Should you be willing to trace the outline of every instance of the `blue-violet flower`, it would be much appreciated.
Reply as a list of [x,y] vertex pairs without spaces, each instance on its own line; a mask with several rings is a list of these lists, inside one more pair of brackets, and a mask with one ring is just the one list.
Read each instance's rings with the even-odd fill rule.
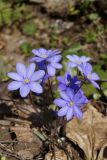
[[70,88],[76,91],[79,89],[79,85],[80,81],[79,83],[77,76],[71,77],[71,75],[67,72],[66,71],[63,77],[62,76],[58,76],[57,79],[59,82],[59,90],[67,90],[65,89]]
[[98,75],[96,73],[92,73],[92,68],[91,64],[87,63],[84,63],[81,68],[82,68],[82,71],[85,78],[88,82],[92,83],[94,87],[100,89],[99,85],[95,82],[95,81],[100,79]]
[[42,70],[39,70],[35,72],[35,65],[36,64],[32,63],[27,67],[23,64],[21,63],[17,63],[16,66],[17,73],[13,72],[9,72],[8,75],[8,77],[14,80],[14,82],[13,80],[10,84],[9,82],[8,89],[10,91],[11,91],[15,90],[20,89],[20,93],[21,97],[25,97],[29,94],[30,90],[33,92],[37,93],[38,94],[43,92],[42,86],[41,86],[39,81],[45,74],[46,73]]
[[58,98],[54,100],[54,104],[59,107],[61,108],[58,112],[58,116],[63,117],[61,116],[66,116],[67,121],[73,118],[73,116],[78,117],[76,118],[81,119],[83,115],[81,109],[81,108],[84,104],[88,103],[88,102],[87,98],[83,95],[83,93],[78,91],[76,94],[70,89],[68,89],[64,92],[65,91],[60,92],[60,94],[61,98]]
[[80,57],[76,55],[67,55],[66,57],[71,61],[69,62],[68,63],[68,68],[72,68],[77,67],[81,72],[81,65],[84,63],[88,62],[90,59],[89,57],[83,56]]

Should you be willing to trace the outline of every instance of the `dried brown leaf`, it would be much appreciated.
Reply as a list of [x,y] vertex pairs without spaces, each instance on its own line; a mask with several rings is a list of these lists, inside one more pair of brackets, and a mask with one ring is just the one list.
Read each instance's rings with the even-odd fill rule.
[[[63,150],[59,150],[55,152],[55,154],[56,160],[67,160],[67,157],[64,151]],[[45,157],[45,160],[54,160],[54,157],[52,153],[47,153]]]
[[107,144],[106,144],[101,148],[98,158],[98,160],[107,160]]
[[14,126],[16,127],[12,127],[9,129],[13,132],[15,132],[17,139],[19,142],[31,142],[33,138],[33,134],[31,128],[26,126],[25,127],[21,126]]
[[91,159],[95,160],[97,156],[98,152],[97,153],[98,149],[100,151],[103,145],[107,143],[107,117],[104,116],[100,113],[90,104],[87,105],[87,109],[84,113],[83,119],[80,121],[75,118],[72,119],[67,125],[66,129],[67,137],[76,144],[83,150],[87,160],[91,160]]
[[33,159],[33,157],[34,155],[30,153],[32,152],[25,150],[20,150],[18,153],[18,154],[22,159],[23,160],[29,159]]

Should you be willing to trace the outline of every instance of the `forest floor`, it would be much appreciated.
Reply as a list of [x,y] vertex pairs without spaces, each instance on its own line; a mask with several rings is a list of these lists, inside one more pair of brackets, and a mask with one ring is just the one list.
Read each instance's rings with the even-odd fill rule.
[[[56,160],[67,160],[67,156],[68,156],[75,160],[85,160],[83,159],[91,160],[91,156],[93,155],[93,160],[102,160],[107,158],[107,113],[107,92],[107,83],[101,83],[101,88],[100,92],[92,88],[87,89],[85,86],[84,91],[89,98],[95,98],[89,105],[90,106],[84,108],[84,117],[82,122],[77,121],[75,118],[67,124],[66,135],[60,129],[60,140],[56,132],[56,137],[53,138],[60,141],[56,146],[51,141],[52,139],[52,134],[54,134],[53,127],[57,122],[53,117],[46,118],[50,111],[46,110],[46,113],[38,113],[34,106],[36,106],[40,112],[44,106],[43,100],[45,96],[47,106],[51,101],[51,97],[46,87],[46,94],[35,98],[32,93],[32,99],[35,99],[34,104],[31,104],[30,99],[24,99],[20,98],[18,92],[8,92],[7,87],[9,81],[6,74],[10,71],[15,71],[15,66],[17,62],[28,63],[28,59],[34,55],[31,52],[32,49],[41,47],[54,49],[59,48],[62,52],[63,59],[66,63],[65,55],[72,54],[90,56],[94,69],[102,79],[107,79],[107,21],[99,16],[94,20],[89,18],[89,14],[80,16],[76,15],[69,17],[65,16],[64,18],[58,15],[54,15],[47,12],[39,5],[34,3],[26,4],[24,13],[28,13],[24,20],[17,21],[8,26],[4,24],[1,28],[0,35],[0,150],[1,160],[15,160],[19,159],[24,160],[54,160],[54,155],[56,155]],[[48,140],[39,133],[43,131],[48,136]],[[44,123],[43,116],[47,119]],[[97,124],[99,128],[95,128]],[[99,103],[102,101],[106,103]],[[66,130],[62,127],[64,131]]]

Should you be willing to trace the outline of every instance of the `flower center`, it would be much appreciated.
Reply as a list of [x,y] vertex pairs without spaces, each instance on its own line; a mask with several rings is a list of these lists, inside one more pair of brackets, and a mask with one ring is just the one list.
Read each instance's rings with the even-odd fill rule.
[[24,79],[24,81],[26,84],[29,83],[29,79],[25,78],[27,79]]
[[89,79],[91,79],[91,74],[88,74],[87,77]]
[[41,54],[42,58],[47,58],[47,55],[43,53],[42,52],[42,56]]
[[73,106],[74,105],[73,101],[70,101],[69,104],[69,106]]
[[70,81],[66,81],[66,86],[70,86]]
[[77,64],[80,65],[81,65],[81,61],[77,61]]

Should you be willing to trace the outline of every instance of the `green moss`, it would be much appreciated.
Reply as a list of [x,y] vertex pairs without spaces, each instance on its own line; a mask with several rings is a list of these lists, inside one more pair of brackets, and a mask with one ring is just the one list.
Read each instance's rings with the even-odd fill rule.
[[7,63],[8,63],[4,58],[3,56],[0,56],[0,79],[3,81],[8,80],[7,74],[8,70]]
[[84,38],[87,43],[89,43],[96,42],[97,38],[97,36],[98,34],[94,31],[91,29],[86,29],[84,34]]

